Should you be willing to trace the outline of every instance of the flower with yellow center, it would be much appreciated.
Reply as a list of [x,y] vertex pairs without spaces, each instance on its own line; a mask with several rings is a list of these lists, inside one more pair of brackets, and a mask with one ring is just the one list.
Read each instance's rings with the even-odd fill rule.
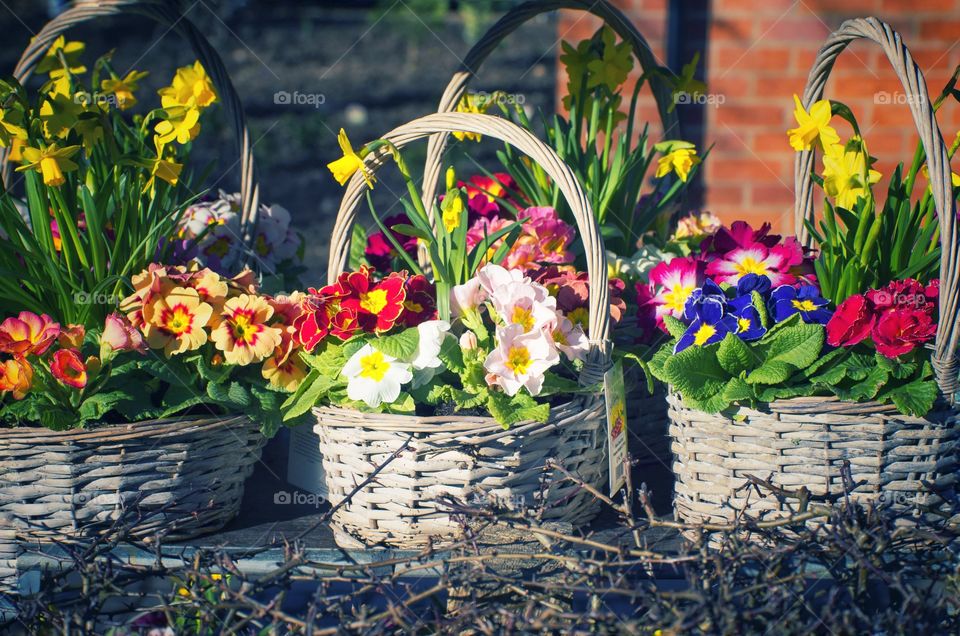
[[156,294],[143,306],[142,313],[144,324],[142,328],[148,344],[151,348],[164,350],[167,357],[194,350],[207,342],[206,327],[212,314],[212,309],[209,304],[202,302],[196,289],[188,287],[174,287]]
[[487,381],[490,386],[499,386],[507,395],[514,396],[522,388],[526,388],[529,394],[535,396],[541,392],[546,371],[560,361],[559,354],[552,338],[540,331],[524,333],[522,325],[512,324],[505,327],[498,327],[496,333],[497,345],[484,361],[484,367],[487,372]]
[[794,150],[801,151],[816,148],[825,151],[840,142],[840,138],[837,132],[830,124],[832,114],[829,100],[821,100],[814,103],[808,112],[803,106],[798,96],[794,93],[795,107],[794,116],[799,126],[787,131],[789,141]]
[[261,371],[263,378],[267,380],[271,386],[288,392],[295,392],[308,373],[306,366],[299,356],[299,349],[295,347],[295,330],[292,326],[287,328],[281,342],[272,356],[265,361]]
[[137,101],[134,93],[139,89],[139,81],[148,75],[148,72],[134,71],[130,71],[125,77],[105,79],[101,81],[101,91],[108,95],[113,95],[117,106],[121,110],[126,110],[136,105]]
[[694,145],[690,143],[681,141],[668,141],[656,145],[656,150],[664,155],[658,161],[656,177],[661,178],[673,172],[679,177],[682,182],[686,182],[693,167],[699,164],[701,160]]
[[[338,137],[338,142],[343,154],[341,158],[327,164],[327,167],[331,172],[338,183],[342,186],[359,170],[363,175],[368,187],[372,188],[376,180],[372,172],[365,166],[362,155],[354,151],[345,130],[341,128]],[[367,154],[365,148],[361,148],[360,152],[365,156]]]
[[212,331],[210,338],[217,348],[224,353],[225,361],[229,364],[244,366],[256,361],[260,361],[273,354],[281,339],[281,329],[267,325],[274,312],[272,307],[264,297],[242,294],[227,301],[223,308],[220,324]]
[[154,130],[157,134],[156,144],[165,145],[174,140],[180,144],[186,144],[195,138],[200,130],[199,118],[200,112],[196,108],[182,107],[174,107],[166,109],[168,118],[157,123]]
[[381,352],[368,343],[359,349],[344,365],[341,374],[347,381],[347,394],[350,400],[363,402],[371,408],[378,408],[382,403],[390,404],[397,400],[401,391],[401,386],[412,381],[413,375],[410,363],[404,362]]
[[65,183],[64,173],[78,169],[78,165],[70,159],[81,148],[75,145],[62,148],[58,148],[56,144],[52,144],[44,148],[25,147],[22,151],[24,164],[16,169],[19,172],[34,170],[40,172],[46,185],[57,187]]
[[201,110],[211,105],[217,101],[217,95],[212,82],[200,62],[196,61],[193,65],[179,68],[176,73],[170,86],[162,88],[158,92],[161,98],[161,104],[164,109],[179,107],[195,110]]
[[828,196],[833,198],[837,206],[852,210],[860,198],[868,198],[871,194],[869,186],[878,182],[882,177],[881,173],[869,167],[859,139],[855,138],[845,146],[837,145],[831,146],[823,156],[823,187]]
[[[488,111],[494,100],[488,100],[476,93],[465,93],[458,103],[455,111],[459,113],[476,114],[484,114]],[[468,132],[464,131],[456,131],[452,133],[455,138],[460,141],[468,140],[477,142],[481,141],[482,137],[479,133]]]

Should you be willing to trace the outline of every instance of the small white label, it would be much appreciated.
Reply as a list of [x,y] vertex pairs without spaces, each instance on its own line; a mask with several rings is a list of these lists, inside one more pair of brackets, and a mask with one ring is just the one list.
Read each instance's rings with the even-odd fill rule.
[[622,361],[618,361],[605,375],[604,379],[606,404],[608,444],[609,476],[609,483],[611,496],[615,495],[626,483],[626,475],[628,456],[625,385],[624,380]]
[[319,438],[313,430],[312,425],[308,423],[291,429],[290,434],[289,453],[287,479],[289,483],[305,491],[326,497],[327,491],[319,444]]

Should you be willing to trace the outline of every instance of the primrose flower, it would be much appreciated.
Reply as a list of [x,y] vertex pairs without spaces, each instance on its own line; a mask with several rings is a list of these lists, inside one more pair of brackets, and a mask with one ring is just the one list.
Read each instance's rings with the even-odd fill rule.
[[722,222],[718,217],[710,212],[703,212],[701,213],[692,213],[680,219],[671,240],[676,240],[688,238],[694,238],[707,235],[712,234],[722,227]]
[[791,269],[803,263],[803,252],[796,240],[789,239],[782,244],[769,248],[758,244],[748,248],[737,248],[712,261],[707,265],[706,272],[708,276],[715,276],[718,282],[734,285],[744,276],[751,274],[768,277],[774,286],[789,285],[796,282],[796,276],[791,273]]
[[791,146],[797,151],[809,150],[813,148],[817,148],[825,152],[830,148],[840,142],[840,138],[836,131],[830,124],[832,114],[829,100],[821,100],[814,103],[808,112],[803,106],[798,96],[794,94],[795,107],[794,116],[799,126],[787,131]]
[[658,324],[662,324],[662,317],[668,314],[678,318],[682,317],[686,303],[693,293],[703,282],[702,264],[690,257],[677,257],[668,261],[662,262],[650,271],[650,283],[655,291],[652,301],[656,307],[656,316]]
[[[573,259],[573,253],[569,248],[575,237],[575,232],[573,227],[559,219],[555,209],[551,207],[531,207],[522,210],[517,214],[517,219],[524,222],[522,226],[522,232],[514,248],[528,246],[532,248],[532,260],[541,263],[550,263],[555,264],[570,263]],[[509,263],[509,254],[507,267],[517,267]]]
[[156,294],[143,306],[142,313],[144,324],[142,329],[150,347],[156,349],[163,348],[167,357],[197,349],[207,342],[207,334],[204,328],[208,325],[212,315],[212,306],[200,300],[198,291],[190,287],[174,287]]
[[[363,175],[368,187],[372,189],[376,180],[371,170],[364,165],[363,157],[354,151],[345,130],[341,128],[338,136],[338,140],[343,156],[335,161],[328,163],[327,167],[341,186],[345,185],[352,175],[360,170]],[[365,150],[361,149],[365,156]]]
[[304,347],[307,351],[311,351],[330,333],[331,321],[340,311],[340,303],[346,294],[337,284],[325,286],[319,290],[312,288],[308,289],[309,295],[302,301],[299,314],[292,323],[295,330],[297,342]]
[[242,294],[228,300],[224,306],[220,324],[211,332],[210,339],[223,354],[227,363],[244,366],[272,355],[281,340],[281,329],[267,325],[274,313],[273,308],[264,297]]
[[828,196],[833,198],[837,206],[852,210],[860,198],[867,198],[870,194],[869,186],[878,182],[882,177],[881,173],[868,167],[867,159],[856,139],[846,146],[836,145],[830,147],[823,155],[823,187]]
[[398,319],[399,323],[406,327],[412,327],[435,318],[437,314],[434,285],[423,275],[409,276],[405,282],[405,299],[403,303],[403,311]]
[[347,295],[341,302],[342,306],[355,312],[361,329],[368,332],[386,332],[393,328],[404,309],[404,303],[406,299],[405,278],[397,273],[392,274],[378,283],[374,283],[371,277],[373,269],[366,267],[361,267],[360,271],[344,273],[337,282]]
[[55,143],[43,148],[25,147],[22,151],[24,165],[18,167],[15,171],[22,172],[33,169],[41,173],[44,183],[49,186],[58,187],[66,183],[64,173],[77,170],[78,165],[70,159],[81,147],[76,145],[59,148]]
[[752,296],[749,292],[745,295],[741,295],[729,302],[731,314],[736,320],[736,328],[735,332],[743,341],[750,341],[760,339],[768,330],[763,326],[760,314],[758,310],[754,305]]
[[462,316],[465,312],[474,311],[487,299],[489,292],[482,285],[479,276],[475,276],[463,284],[454,286],[451,290],[451,309],[454,316],[457,317]]
[[148,75],[148,72],[134,71],[129,72],[125,77],[105,79],[101,81],[101,91],[106,94],[114,96],[117,106],[121,110],[126,110],[136,105],[137,100],[134,94],[139,88],[139,81]]
[[295,337],[284,329],[280,344],[275,350],[272,356],[265,361],[261,370],[262,377],[267,380],[271,386],[289,392],[294,392],[309,373],[305,364],[300,358]]
[[[380,231],[369,235],[365,251],[365,258],[377,271],[385,273],[391,271],[392,259],[398,256],[393,245],[384,233]],[[410,219],[405,213],[399,213],[383,220],[383,225],[405,252],[413,258],[417,256],[418,241],[416,237],[402,235],[392,229],[399,224],[410,224]]]
[[188,143],[198,135],[200,130],[199,118],[201,113],[198,109],[181,106],[174,106],[166,110],[168,118],[157,123],[154,130],[157,134],[156,144],[165,145],[174,140],[181,145]]
[[33,375],[33,370],[31,364],[25,359],[20,357],[6,360],[0,363],[0,393],[11,393],[15,400],[21,400],[26,396],[32,387]]
[[556,306],[556,299],[549,294],[546,288],[541,285],[527,281],[509,283],[498,287],[491,296],[492,303],[497,313],[506,325],[518,325],[524,333],[541,330],[555,322],[557,313]]
[[411,381],[413,377],[411,365],[379,351],[368,343],[359,349],[344,365],[341,375],[347,379],[347,394],[350,400],[362,401],[373,409],[384,403],[392,403],[398,398],[402,385]]
[[833,314],[827,307],[830,301],[820,296],[820,290],[815,285],[801,285],[797,288],[791,285],[781,285],[773,290],[771,297],[771,313],[776,322],[780,322],[799,312],[805,323],[826,325]]
[[514,396],[522,388],[526,388],[530,395],[537,396],[541,391],[546,371],[559,362],[559,354],[548,336],[539,331],[525,332],[521,325],[514,324],[497,328],[496,336],[497,346],[487,357],[484,363],[484,367],[488,373],[488,385],[501,387],[507,395]]
[[442,362],[439,357],[440,352],[444,342],[449,335],[450,323],[442,320],[430,320],[417,326],[419,338],[417,350],[410,362],[413,370],[413,389],[425,385],[432,380],[434,376],[442,370]]
[[291,217],[290,212],[283,206],[276,204],[270,206],[260,205],[257,226],[257,234],[254,240],[253,250],[261,267],[269,270],[278,264],[295,257],[299,242],[296,235],[290,227]]
[[9,317],[0,324],[0,351],[19,357],[30,355],[43,355],[57,339],[61,331],[60,324],[55,322],[46,314],[37,315],[31,312],[23,311],[16,317]]
[[682,182],[686,182],[693,167],[699,164],[702,160],[697,155],[696,147],[692,143],[681,141],[667,141],[656,145],[656,150],[664,155],[658,161],[656,177],[661,178],[672,172],[676,174]]
[[192,65],[182,67],[177,70],[170,86],[161,89],[157,92],[161,98],[161,104],[164,109],[182,107],[193,110],[201,110],[211,105],[217,101],[217,95],[213,84],[199,60]]
[[881,314],[874,324],[871,335],[878,352],[888,358],[894,358],[905,354],[934,337],[937,327],[936,323],[927,312],[917,309],[892,309]]
[[554,346],[570,360],[583,360],[586,356],[589,344],[582,327],[563,316],[558,314],[555,325],[549,333]]
[[81,389],[86,386],[88,379],[87,368],[80,357],[79,352],[74,349],[58,349],[53,355],[50,364],[50,370],[52,375],[63,384],[74,388]]
[[687,320],[694,320],[697,314],[699,306],[706,302],[718,302],[722,305],[727,304],[727,298],[725,292],[712,279],[707,279],[704,283],[702,287],[696,289],[692,292],[684,306],[683,318]]
[[105,361],[112,357],[112,353],[123,351],[136,351],[140,353],[146,353],[146,345],[140,332],[121,314],[116,311],[107,316],[102,334],[100,338],[101,359]]
[[80,348],[84,340],[86,333],[85,326],[77,324],[71,324],[64,328],[61,328],[60,334],[57,338],[58,345],[62,348]]
[[674,353],[678,353],[691,346],[704,346],[721,341],[729,333],[737,331],[736,319],[726,313],[724,305],[718,301],[711,299],[696,306],[693,319],[685,332],[677,342],[674,348]]

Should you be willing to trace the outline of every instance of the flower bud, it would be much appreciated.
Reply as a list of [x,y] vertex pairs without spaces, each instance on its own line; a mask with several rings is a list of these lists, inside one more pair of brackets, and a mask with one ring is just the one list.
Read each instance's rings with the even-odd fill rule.
[[462,350],[469,351],[476,349],[478,346],[478,338],[474,332],[467,330],[459,337],[459,343]]

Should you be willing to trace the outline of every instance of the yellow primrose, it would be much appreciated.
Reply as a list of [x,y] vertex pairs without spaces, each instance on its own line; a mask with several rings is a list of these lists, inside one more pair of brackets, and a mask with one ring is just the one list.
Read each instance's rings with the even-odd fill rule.
[[830,125],[832,114],[829,100],[821,100],[814,103],[808,113],[804,108],[798,96],[794,93],[795,107],[794,115],[799,127],[787,131],[790,144],[797,152],[817,148],[824,152],[841,141],[837,131]]
[[693,167],[699,164],[701,160],[694,145],[688,142],[680,141],[667,141],[656,145],[655,149],[664,154],[658,161],[656,177],[661,178],[672,172],[676,174],[682,182],[686,182]]
[[852,210],[860,197],[866,198],[870,195],[869,186],[878,182],[882,176],[880,172],[870,169],[859,138],[855,137],[845,146],[838,144],[830,147],[823,157],[824,170],[823,171],[824,191],[833,198],[837,206]]
[[139,88],[138,82],[149,74],[147,72],[135,71],[130,71],[123,79],[117,78],[106,79],[101,81],[101,91],[105,94],[114,96],[117,107],[121,110],[125,110],[134,106],[138,102],[134,94]]
[[[345,131],[342,127],[338,136],[338,140],[343,156],[335,161],[328,163],[327,167],[341,186],[345,185],[355,172],[361,171],[367,183],[368,187],[372,188],[376,180],[373,174],[365,165],[361,156],[354,151]],[[365,154],[365,149],[361,148],[361,152]]]
[[68,74],[75,75],[85,73],[87,69],[82,63],[80,59],[85,50],[85,43],[77,41],[67,42],[62,34],[52,44],[45,55],[37,65],[35,71],[39,73],[47,73],[53,78],[60,78]]
[[19,172],[34,170],[41,172],[45,185],[57,187],[65,182],[64,172],[76,170],[79,166],[70,159],[81,147],[75,145],[57,149],[56,143],[44,148],[25,147],[22,151],[23,160],[25,164],[15,169]]
[[186,66],[178,69],[170,86],[160,89],[158,92],[161,97],[161,103],[163,108],[185,107],[191,109],[204,109],[217,101],[217,95],[212,82],[200,62],[196,61],[192,66]]
[[167,108],[168,119],[159,122],[155,128],[158,144],[165,145],[174,140],[180,144],[186,144],[195,138],[200,130],[199,118],[200,114],[196,108],[177,107]]
[[625,42],[616,43],[616,34],[610,27],[603,27],[600,32],[603,52],[601,56],[588,62],[587,67],[589,73],[587,87],[592,88],[606,86],[611,92],[615,92],[626,79],[633,67],[633,57],[632,48],[629,43]]
[[[455,111],[459,113],[478,114],[486,114],[494,100],[487,100],[483,96],[473,93],[466,93],[460,100]],[[457,131],[452,133],[455,138],[460,141],[469,140],[479,142],[482,138],[481,134],[463,131]]]

